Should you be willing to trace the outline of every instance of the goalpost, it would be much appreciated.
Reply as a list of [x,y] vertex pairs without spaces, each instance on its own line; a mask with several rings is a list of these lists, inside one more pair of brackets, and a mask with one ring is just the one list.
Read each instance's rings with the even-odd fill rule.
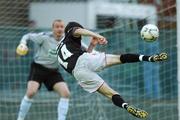
[[[148,43],[142,40],[139,33],[140,29],[144,24],[153,22],[154,21],[147,22],[147,19],[152,17],[152,15],[145,16],[145,20],[129,17],[118,16],[114,15],[109,17],[107,13],[113,12],[103,7],[99,13],[105,12],[101,15],[97,14],[95,23],[90,23],[88,27],[92,25],[98,28],[96,30],[109,39],[108,40],[108,45],[98,47],[97,50],[101,50],[106,52],[115,54],[128,53],[133,53],[150,54],[160,52],[166,52],[170,55],[168,61],[157,63],[140,63],[120,65],[106,69],[102,72],[100,74],[109,85],[116,90],[130,103],[146,110],[149,114],[149,120],[178,120],[178,115],[180,120],[180,98],[178,99],[180,95],[180,69],[180,47],[180,23],[178,22],[180,19],[180,0],[176,0],[175,4],[173,0],[153,0],[158,3],[151,4],[147,2],[151,0],[131,0],[135,4],[142,4],[155,6],[156,4],[158,10],[155,17],[157,20],[157,24],[160,30],[160,36],[156,43]],[[16,120],[20,102],[26,91],[27,77],[28,77],[30,64],[33,58],[33,47],[30,43],[30,53],[24,57],[19,57],[15,55],[15,50],[22,35],[29,32],[37,32],[50,30],[51,21],[47,29],[39,29],[36,25],[36,21],[28,21],[32,14],[29,11],[30,4],[39,3],[37,4],[45,3],[50,5],[55,4],[61,4],[77,8],[73,11],[83,14],[73,14],[73,19],[82,15],[84,15],[83,19],[77,18],[84,24],[90,20],[86,15],[87,11],[80,8],[89,8],[87,0],[59,0],[34,0],[30,1],[18,0],[0,0],[0,120]],[[139,120],[128,114],[126,111],[114,106],[110,101],[98,94],[90,94],[86,92],[78,85],[74,78],[61,69],[60,71],[71,89],[71,94],[70,107],[67,120]],[[34,102],[27,116],[26,120],[57,120],[57,106],[59,98],[58,95],[53,92],[48,92],[43,86],[34,99]],[[39,15],[40,11],[45,9],[47,11],[41,16],[34,16],[33,18],[44,19],[41,24],[45,24],[46,16],[50,11],[52,12],[55,7],[50,7],[41,9],[37,7],[35,10],[35,14]],[[50,21],[57,17],[62,18],[66,17],[65,22],[70,19],[71,11],[67,11],[68,13],[61,14],[60,11],[56,12],[56,17],[50,15],[51,18],[46,18]],[[119,1],[127,3],[127,0],[105,0],[110,2],[110,5],[119,5]],[[175,18],[176,14],[174,9],[177,9],[177,19]],[[100,0],[98,5],[102,5]]]
[[178,72],[177,77],[178,75],[177,79],[178,77],[178,120],[180,120],[180,21],[179,23],[180,17],[180,1],[178,0],[177,1],[177,7],[176,5],[177,13],[177,52],[178,58],[177,56],[178,64]]

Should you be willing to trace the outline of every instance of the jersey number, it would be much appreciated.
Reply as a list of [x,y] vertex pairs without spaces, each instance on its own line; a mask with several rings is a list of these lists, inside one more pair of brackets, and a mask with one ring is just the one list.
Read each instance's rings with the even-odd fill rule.
[[[64,60],[65,60],[72,56],[73,55],[67,48],[65,44],[61,47],[60,51],[61,49],[62,56]],[[68,62],[64,62],[61,60],[62,59],[58,57],[58,59],[62,66],[63,65],[67,70]]]

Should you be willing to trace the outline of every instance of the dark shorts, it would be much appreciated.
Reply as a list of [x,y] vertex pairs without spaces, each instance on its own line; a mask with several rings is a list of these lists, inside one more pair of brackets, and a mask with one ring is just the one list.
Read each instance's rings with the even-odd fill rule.
[[44,84],[49,91],[52,91],[53,90],[53,86],[57,83],[60,82],[64,82],[64,81],[61,75],[58,71],[58,69],[50,69],[43,66],[34,62],[32,62],[29,76],[28,81],[35,81],[39,83],[40,85],[39,90],[40,88],[42,83],[44,83]]

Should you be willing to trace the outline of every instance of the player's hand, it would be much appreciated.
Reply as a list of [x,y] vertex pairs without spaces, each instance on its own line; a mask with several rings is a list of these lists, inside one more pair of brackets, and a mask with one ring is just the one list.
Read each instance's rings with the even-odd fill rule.
[[96,37],[98,39],[98,43],[101,45],[104,45],[108,43],[106,39],[106,38],[101,35],[97,34],[99,35]]
[[101,45],[105,45],[109,42],[106,40],[107,39],[103,37],[103,38],[98,39],[98,43]]
[[16,51],[16,53],[21,56],[23,56],[27,54],[28,52],[28,48],[26,44],[21,43],[17,46]]
[[91,40],[90,44],[94,46],[96,46],[98,43],[98,39],[94,37],[92,37]]

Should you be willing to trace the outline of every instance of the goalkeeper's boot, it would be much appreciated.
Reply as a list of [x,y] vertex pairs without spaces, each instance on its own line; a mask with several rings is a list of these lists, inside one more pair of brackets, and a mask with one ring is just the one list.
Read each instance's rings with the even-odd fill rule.
[[152,59],[154,62],[159,61],[163,61],[168,59],[168,57],[167,53],[159,53],[161,54],[152,55],[151,58],[149,59],[153,58]]
[[145,119],[143,118],[147,118],[148,114],[146,111],[140,109],[133,106],[128,106],[127,109],[128,112],[134,116],[138,118]]

